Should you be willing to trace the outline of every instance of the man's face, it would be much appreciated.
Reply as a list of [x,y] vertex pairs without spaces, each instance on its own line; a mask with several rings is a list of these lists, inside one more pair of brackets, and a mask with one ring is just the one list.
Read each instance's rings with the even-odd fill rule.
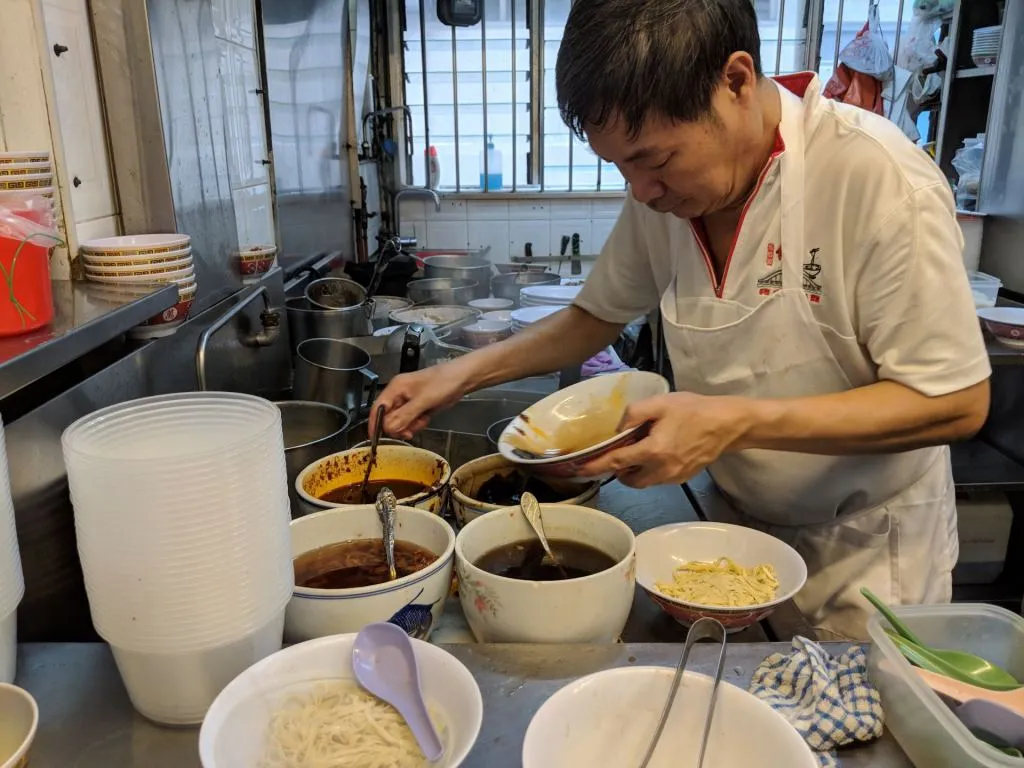
[[591,148],[606,161],[614,163],[629,183],[633,196],[653,210],[686,219],[701,217],[736,205],[746,193],[750,183],[749,150],[761,138],[760,123],[730,95],[727,88],[720,88],[713,101],[713,114],[695,122],[676,122],[657,115],[649,116],[637,137],[631,139],[623,120],[612,118],[603,126],[588,127],[586,131]]

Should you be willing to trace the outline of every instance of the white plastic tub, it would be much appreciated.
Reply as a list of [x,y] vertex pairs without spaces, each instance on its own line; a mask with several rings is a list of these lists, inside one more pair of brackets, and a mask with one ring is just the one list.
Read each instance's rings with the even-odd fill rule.
[[[869,619],[868,630],[873,642],[869,656],[869,674],[881,694],[887,726],[915,766],[923,768],[1020,768],[1022,760],[1005,755],[975,738],[938,696],[917,676],[883,630],[888,624],[877,615]],[[958,604],[898,607],[892,610],[926,644],[975,653],[1002,667],[1019,679],[1024,679],[1024,618],[994,606],[979,604]]]
[[17,609],[0,618],[0,683],[13,683],[16,675],[17,635]]

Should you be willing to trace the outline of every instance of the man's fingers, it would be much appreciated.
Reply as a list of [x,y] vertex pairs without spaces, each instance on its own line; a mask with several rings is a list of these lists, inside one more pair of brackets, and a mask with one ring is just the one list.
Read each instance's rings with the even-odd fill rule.
[[663,414],[664,408],[659,397],[645,399],[631,404],[626,409],[618,428],[620,432],[643,424],[649,421],[655,421]]
[[619,474],[632,468],[643,464],[645,459],[649,457],[650,453],[649,448],[643,444],[647,441],[642,440],[634,444],[613,450],[588,462],[580,468],[580,475],[595,476],[607,473]]

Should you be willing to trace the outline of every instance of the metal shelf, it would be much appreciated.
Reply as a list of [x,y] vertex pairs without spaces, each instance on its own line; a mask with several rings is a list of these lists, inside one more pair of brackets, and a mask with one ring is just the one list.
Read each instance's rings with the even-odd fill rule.
[[86,282],[54,280],[52,286],[54,305],[54,320],[47,328],[20,336],[0,338],[0,400],[105,343],[151,317],[173,306],[178,300],[177,285],[154,286],[153,292],[143,298],[132,300],[120,305],[112,303],[105,293],[102,298],[96,293],[97,286]]
[[956,443],[951,446],[953,475],[957,491],[1024,491],[1024,466],[987,443],[979,440],[972,440],[962,443]]
[[955,76],[958,79],[965,79],[985,77],[994,77],[997,68],[993,65],[988,66],[976,67],[961,69],[956,71]]

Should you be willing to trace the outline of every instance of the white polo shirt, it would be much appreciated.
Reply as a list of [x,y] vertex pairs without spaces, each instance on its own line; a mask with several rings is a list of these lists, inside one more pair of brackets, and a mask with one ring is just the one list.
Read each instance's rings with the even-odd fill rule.
[[[991,371],[962,258],[963,241],[949,184],[934,161],[908,140],[892,122],[871,112],[822,98],[817,77],[805,74],[777,78],[781,97],[801,104],[805,118],[805,244],[810,253],[803,255],[804,290],[831,349],[854,387],[891,379],[932,397],[951,393],[985,380]],[[781,242],[779,163],[772,160],[741,221],[740,230],[720,285],[716,285],[711,264],[691,223],[669,214],[658,214],[629,196],[611,235],[575,303],[598,318],[622,324],[653,311],[678,273],[677,295],[724,299],[755,307],[777,288]]]

